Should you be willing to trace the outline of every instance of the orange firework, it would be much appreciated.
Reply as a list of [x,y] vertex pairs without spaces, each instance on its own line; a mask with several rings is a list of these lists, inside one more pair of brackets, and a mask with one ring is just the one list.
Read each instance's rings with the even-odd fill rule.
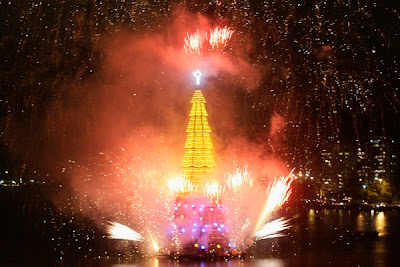
[[184,48],[187,54],[192,53],[198,53],[199,55],[201,54],[202,42],[200,34],[198,29],[195,33],[191,34],[187,33],[187,36],[185,37],[184,44]]
[[234,31],[230,29],[231,28],[224,26],[226,27],[222,28],[217,27],[211,30],[210,31],[209,43],[214,50],[215,47],[224,46],[225,46],[227,42],[231,37],[234,32]]
[[290,187],[293,180],[290,178],[293,170],[288,176],[277,179],[272,184],[269,184],[267,191],[268,196],[263,209],[259,217],[257,222],[253,233],[256,233],[261,227],[271,213],[282,206],[288,199],[292,191]]

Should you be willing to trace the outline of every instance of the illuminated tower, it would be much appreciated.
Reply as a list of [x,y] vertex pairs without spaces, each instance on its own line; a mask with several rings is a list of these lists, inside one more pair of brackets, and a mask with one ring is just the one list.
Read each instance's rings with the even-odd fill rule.
[[[196,89],[191,101],[192,105],[189,116],[189,121],[186,132],[187,132],[187,136],[185,146],[185,152],[182,164],[182,171],[185,178],[191,181],[194,185],[198,185],[204,183],[205,179],[209,176],[216,166],[213,154],[213,148],[210,135],[211,131],[207,118],[208,116],[205,106],[206,101],[201,91]],[[196,79],[198,77],[195,72]]]

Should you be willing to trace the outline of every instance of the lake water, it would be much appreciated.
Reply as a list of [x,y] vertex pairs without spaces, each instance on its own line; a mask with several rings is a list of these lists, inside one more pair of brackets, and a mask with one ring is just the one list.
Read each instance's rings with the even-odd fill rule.
[[[172,262],[165,260],[153,259],[140,261],[135,263],[103,263],[103,266],[113,266],[117,267],[128,266],[196,266],[200,267],[215,266],[227,266],[231,267],[242,266],[368,266],[400,266],[400,211],[396,210],[376,211],[369,211],[338,209],[324,209],[320,210],[310,209],[305,209],[292,215],[286,214],[292,218],[292,227],[286,237],[266,240],[259,242],[253,252],[254,260],[248,257],[244,260],[232,260],[224,262]],[[367,236],[373,231],[378,231],[378,237]],[[362,237],[363,232],[368,234]]]
[[[224,262],[173,262],[159,259],[133,260],[126,261],[123,257],[99,258],[95,255],[104,255],[103,250],[110,250],[106,247],[116,243],[100,238],[89,244],[98,251],[85,258],[85,253],[76,253],[76,245],[68,234],[68,224],[64,225],[62,238],[65,254],[62,259],[55,253],[54,246],[58,246],[59,242],[50,242],[52,238],[57,237],[57,233],[48,228],[44,227],[43,219],[48,220],[53,218],[49,214],[43,211],[44,202],[35,202],[35,194],[21,191],[19,198],[11,195],[20,191],[3,191],[0,195],[0,230],[1,266],[113,266],[117,267],[128,266],[153,266],[157,267],[182,266],[196,266],[200,267],[221,266],[235,267],[240,266],[384,266],[400,266],[400,209],[379,211],[351,209],[315,209],[301,208],[279,214],[290,220],[292,227],[288,230],[285,237],[259,241],[252,251],[248,252],[245,260],[232,260]],[[371,236],[361,237],[360,232],[370,233],[374,231],[379,233],[377,237]],[[56,216],[54,220],[60,225],[64,221]],[[75,230],[76,224],[71,227]]]

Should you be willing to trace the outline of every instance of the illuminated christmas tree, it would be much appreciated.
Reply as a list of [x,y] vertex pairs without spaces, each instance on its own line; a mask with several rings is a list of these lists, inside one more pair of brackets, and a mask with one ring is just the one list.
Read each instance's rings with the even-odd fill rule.
[[[206,197],[204,194],[197,191],[207,187],[208,182],[213,181],[212,173],[216,166],[210,134],[211,130],[208,121],[208,115],[205,106],[206,101],[200,89],[195,91],[191,101],[192,105],[189,116],[189,122],[186,130],[187,134],[185,145],[185,152],[182,164],[182,175],[186,181],[192,184],[192,191],[186,188],[179,192],[174,207],[174,221],[171,251],[179,254],[177,255],[196,256],[204,256],[209,255],[223,256],[228,253],[228,241],[222,213],[222,206],[219,201],[219,193],[213,193],[211,197]],[[196,80],[196,84],[199,85],[200,81],[201,72],[197,69],[194,73]]]
[[209,176],[216,166],[213,154],[213,148],[210,135],[211,130],[207,118],[208,115],[205,106],[206,102],[202,93],[200,90],[195,90],[194,94],[191,101],[192,105],[190,113],[188,126],[186,131],[187,135],[185,146],[185,152],[182,164],[184,177],[195,185],[198,185],[204,183],[206,178]]

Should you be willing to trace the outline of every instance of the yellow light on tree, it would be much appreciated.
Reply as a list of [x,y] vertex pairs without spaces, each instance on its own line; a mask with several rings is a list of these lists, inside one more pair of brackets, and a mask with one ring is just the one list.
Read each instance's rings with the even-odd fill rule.
[[191,101],[192,105],[189,116],[189,121],[186,132],[187,132],[187,136],[185,146],[185,152],[182,164],[183,170],[183,176],[195,185],[203,184],[205,180],[214,169],[216,165],[213,153],[213,148],[210,135],[211,131],[207,117],[208,115],[205,106],[206,101],[201,91],[196,89]]

